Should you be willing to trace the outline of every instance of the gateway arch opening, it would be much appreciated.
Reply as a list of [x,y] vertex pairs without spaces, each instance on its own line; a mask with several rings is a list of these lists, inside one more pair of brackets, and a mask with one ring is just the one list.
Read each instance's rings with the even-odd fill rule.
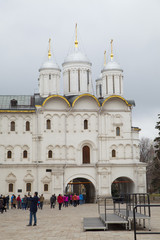
[[96,198],[95,189],[95,188],[92,182],[89,180],[85,178],[76,178],[72,180],[67,184],[66,190],[66,194],[73,194],[75,193],[76,195],[83,194],[84,198],[86,203],[94,203]]
[[125,194],[129,193],[133,193],[134,191],[134,182],[130,179],[126,177],[120,177],[116,179],[115,179],[112,184],[111,187],[112,196],[115,197],[123,196]]

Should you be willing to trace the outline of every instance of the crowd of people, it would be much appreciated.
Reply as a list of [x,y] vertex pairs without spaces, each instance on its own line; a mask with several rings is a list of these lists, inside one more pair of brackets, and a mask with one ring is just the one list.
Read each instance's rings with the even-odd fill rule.
[[[10,205],[11,207],[11,209],[20,209],[25,210],[30,209],[31,204],[32,200],[32,196],[29,194],[22,197],[19,194],[16,198],[16,195],[14,194],[10,197],[9,195],[7,196],[0,195],[0,212],[3,213],[4,211],[6,212]],[[80,204],[80,205],[85,203],[86,195],[84,194],[78,194],[80,195],[72,194],[67,194],[63,195],[59,194],[57,197],[54,193],[50,198],[50,206],[51,208],[55,208],[57,202],[59,206],[59,210],[61,210],[62,206],[64,207],[73,206],[75,207]],[[42,210],[43,209],[44,197],[42,193],[41,195],[37,196],[38,199],[37,208]]]

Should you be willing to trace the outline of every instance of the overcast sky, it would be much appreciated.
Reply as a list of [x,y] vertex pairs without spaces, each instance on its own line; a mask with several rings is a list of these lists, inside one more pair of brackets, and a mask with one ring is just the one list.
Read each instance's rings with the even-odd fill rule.
[[160,113],[160,0],[81,0],[79,1],[70,0],[0,0],[0,95],[23,94],[32,94],[38,90],[38,70],[47,57],[48,43],[49,36],[52,38],[52,48],[58,64],[60,68],[72,44],[75,26],[76,21],[78,25],[78,33],[84,49],[85,53],[92,63],[92,76],[94,82],[103,67],[103,54],[105,49],[109,57],[110,45],[110,39],[114,39],[114,59],[120,64],[124,71],[124,98],[135,100],[136,106],[133,110],[133,125],[142,129],[139,137],[148,137],[153,139],[158,134],[154,127],[158,119],[157,113]]

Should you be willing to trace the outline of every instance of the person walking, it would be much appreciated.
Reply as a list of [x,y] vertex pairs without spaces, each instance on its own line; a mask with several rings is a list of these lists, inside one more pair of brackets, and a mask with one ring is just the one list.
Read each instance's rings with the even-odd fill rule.
[[55,194],[51,196],[50,200],[50,204],[51,208],[55,208],[56,198]]
[[16,196],[14,194],[13,201],[13,208],[16,208],[17,203]]
[[44,199],[43,194],[41,194],[40,199],[40,208],[42,211]]
[[81,194],[79,195],[80,205],[84,204],[83,203],[83,195]]
[[17,209],[21,209],[21,200],[20,195],[18,195],[17,200]]
[[72,196],[73,200],[73,204],[75,208],[77,205],[77,195],[75,193],[73,197]]
[[57,199],[57,200],[59,204],[59,209],[60,211],[62,206],[63,200],[63,198],[61,194],[60,193]]
[[36,214],[37,210],[38,196],[37,198],[38,193],[36,191],[34,194],[34,197],[30,197],[30,215],[29,224],[26,226],[32,226],[32,216],[34,216],[34,222],[33,226],[36,226],[37,225],[37,221]]

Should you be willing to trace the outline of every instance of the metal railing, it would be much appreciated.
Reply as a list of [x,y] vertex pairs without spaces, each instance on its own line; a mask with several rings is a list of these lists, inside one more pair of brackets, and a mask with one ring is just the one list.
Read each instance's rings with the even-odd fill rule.
[[160,205],[156,205],[144,204],[139,204],[135,206],[134,205],[133,212],[133,216],[134,230],[134,240],[137,240],[137,234],[142,234],[140,235],[145,234],[160,234],[160,232],[143,231],[138,231],[137,233],[136,224],[136,216],[137,208],[139,207],[141,207],[139,208],[144,207],[145,210],[146,206],[149,210],[149,217],[151,213],[150,212],[150,208],[153,207],[160,207]]

